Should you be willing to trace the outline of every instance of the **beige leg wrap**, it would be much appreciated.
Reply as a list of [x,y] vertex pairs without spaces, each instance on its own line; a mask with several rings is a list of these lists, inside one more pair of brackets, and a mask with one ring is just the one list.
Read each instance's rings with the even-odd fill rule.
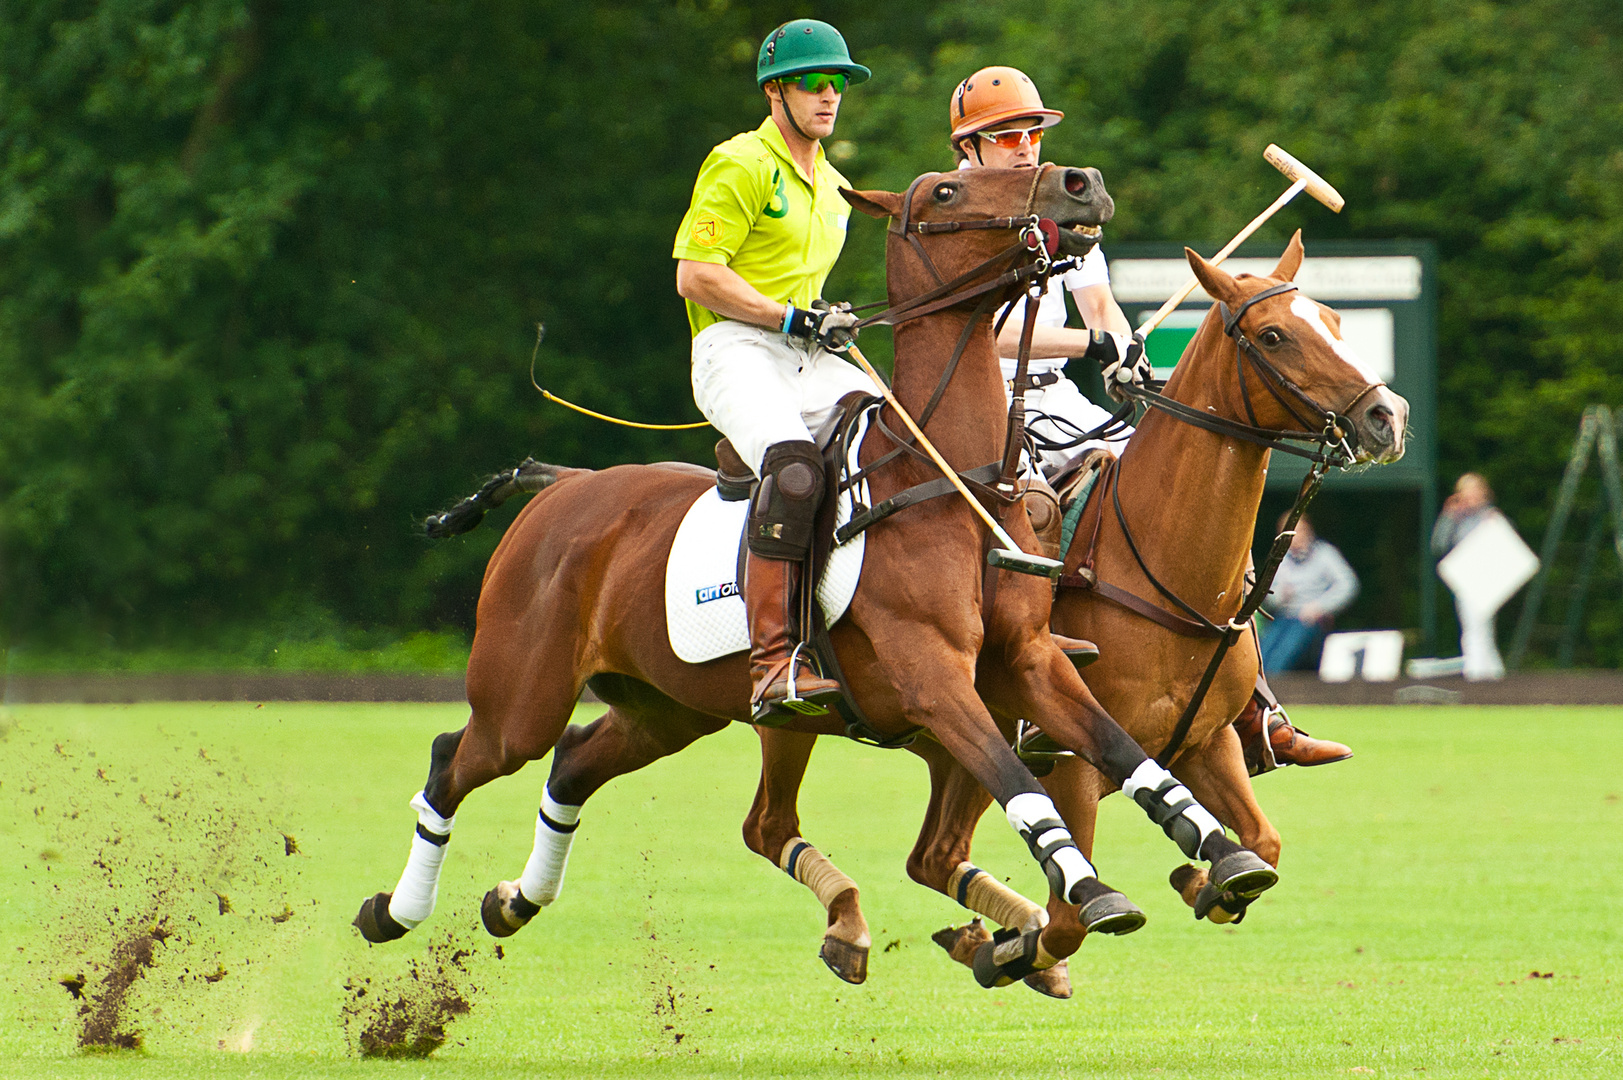
[[966,861],[959,864],[948,880],[947,893],[966,907],[991,919],[1002,927],[1027,930],[1046,926],[1048,919],[1044,908],[1015,892],[989,874]]
[[856,888],[856,883],[832,864],[821,852],[802,838],[794,836],[784,845],[779,860],[780,868],[811,890],[826,910],[844,890]]
[[1036,956],[1033,962],[1036,970],[1047,970],[1060,962],[1057,958],[1053,957],[1044,946],[1040,936],[1037,943]]

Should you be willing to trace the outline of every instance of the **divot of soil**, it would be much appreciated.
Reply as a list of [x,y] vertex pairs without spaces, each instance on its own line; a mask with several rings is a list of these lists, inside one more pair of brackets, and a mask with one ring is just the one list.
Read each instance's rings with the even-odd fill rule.
[[431,940],[426,956],[410,960],[405,971],[392,976],[351,976],[344,984],[346,999],[341,1013],[343,1025],[353,1050],[362,1057],[393,1059],[424,1059],[447,1042],[447,1029],[456,1018],[470,1013],[475,999],[483,991],[468,963],[480,956],[479,950],[457,941],[448,934]]
[[139,1049],[143,1042],[141,1033],[128,1025],[127,1006],[132,987],[156,964],[156,947],[174,936],[167,926],[167,917],[160,917],[155,922],[144,920],[122,938],[112,951],[106,971],[92,989],[87,990],[87,983],[82,976],[60,982],[75,999],[83,1001],[78,1013],[83,1019],[78,1043],[83,1049]]

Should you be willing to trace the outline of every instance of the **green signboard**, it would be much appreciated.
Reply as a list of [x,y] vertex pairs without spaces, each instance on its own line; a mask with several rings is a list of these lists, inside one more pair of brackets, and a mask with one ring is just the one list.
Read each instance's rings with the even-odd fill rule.
[[[1340,313],[1342,337],[1410,406],[1408,447],[1404,458],[1395,464],[1350,472],[1334,471],[1326,479],[1326,489],[1413,490],[1420,502],[1421,629],[1429,642],[1435,631],[1435,583],[1427,535],[1436,511],[1436,303],[1435,248],[1429,241],[1321,241],[1308,244],[1307,257],[1295,279],[1303,293]],[[1180,243],[1105,243],[1113,292],[1132,325],[1141,325],[1192,277]],[[1160,378],[1169,375],[1213,301],[1199,289],[1146,339],[1147,350]],[[1231,273],[1268,274],[1275,265],[1284,245],[1245,245],[1223,265]],[[1275,454],[1266,480],[1270,489],[1297,488],[1308,466],[1302,459]]]

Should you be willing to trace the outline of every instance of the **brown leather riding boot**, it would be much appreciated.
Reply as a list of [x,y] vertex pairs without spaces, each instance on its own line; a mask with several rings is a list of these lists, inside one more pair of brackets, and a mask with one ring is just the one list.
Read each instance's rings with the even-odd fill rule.
[[1279,765],[1315,766],[1348,759],[1353,756],[1353,751],[1343,744],[1313,738],[1293,727],[1283,709],[1277,705],[1270,706],[1259,694],[1254,694],[1234,724],[1243,745],[1248,772],[1253,776],[1270,770],[1262,743],[1262,735],[1265,721],[1268,734],[1268,745],[1273,761]]
[[801,570],[796,562],[761,557],[752,551],[747,556],[745,591],[751,639],[752,723],[776,727],[799,715],[823,715],[841,695],[839,682],[821,677],[808,659],[809,648],[801,648],[798,658],[794,658],[795,643],[791,638],[795,589]]

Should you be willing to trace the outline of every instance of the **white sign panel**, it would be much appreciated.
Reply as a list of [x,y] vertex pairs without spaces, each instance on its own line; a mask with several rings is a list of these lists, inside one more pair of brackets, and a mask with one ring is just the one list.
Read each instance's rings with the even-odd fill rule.
[[1438,574],[1455,594],[1462,608],[1481,615],[1492,615],[1538,571],[1539,560],[1521,539],[1507,519],[1497,511],[1492,511],[1463,538],[1437,565]]
[[[1320,301],[1345,300],[1416,300],[1421,294],[1422,262],[1414,256],[1333,256],[1306,259],[1294,279],[1304,293]],[[1160,303],[1177,292],[1192,275],[1184,259],[1117,259],[1109,262],[1112,289],[1118,301],[1130,303]],[[1221,265],[1228,273],[1266,276],[1275,268],[1277,258],[1230,258]],[[1212,299],[1198,286],[1189,300],[1210,303]]]

